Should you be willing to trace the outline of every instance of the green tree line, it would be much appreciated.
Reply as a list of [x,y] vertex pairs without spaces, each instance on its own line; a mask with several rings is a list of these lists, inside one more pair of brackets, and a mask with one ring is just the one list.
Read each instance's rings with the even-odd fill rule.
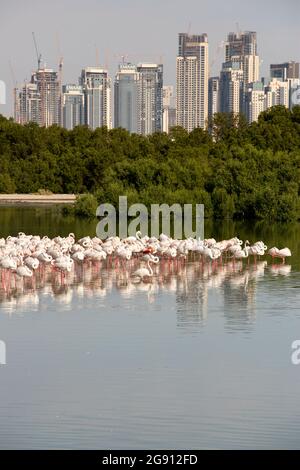
[[261,114],[258,121],[248,126],[242,116],[216,114],[209,123],[207,131],[196,129],[189,133],[178,127],[173,128],[169,134],[159,133],[146,137],[129,133],[123,129],[113,129],[99,128],[93,131],[86,127],[80,126],[71,131],[55,126],[45,129],[32,123],[22,126],[0,115],[0,193],[34,193],[42,189],[56,193],[94,194],[86,198],[87,206],[81,201],[82,213],[94,206],[94,201],[111,203],[117,206],[119,195],[127,195],[129,205],[140,201],[148,206],[152,203],[204,203],[206,217],[245,219],[265,219],[281,221],[300,219],[300,107],[296,106],[291,111],[279,105]]

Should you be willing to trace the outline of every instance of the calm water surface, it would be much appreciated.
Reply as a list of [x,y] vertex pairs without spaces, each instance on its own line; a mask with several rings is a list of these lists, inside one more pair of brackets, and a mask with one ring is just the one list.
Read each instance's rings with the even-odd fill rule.
[[[251,241],[262,239],[270,246],[290,246],[293,256],[286,266],[272,266],[270,259],[260,261],[257,266],[237,263],[215,268],[191,260],[183,267],[158,266],[152,284],[133,284],[126,272],[105,265],[85,269],[64,285],[57,281],[34,286],[22,285],[9,292],[0,289],[0,339],[5,341],[7,349],[7,366],[0,366],[0,448],[122,448],[126,449],[141,448],[300,448],[300,367],[291,364],[291,343],[300,337],[300,226],[245,225],[221,222],[213,226],[206,223],[206,236],[214,236],[218,239],[235,235]],[[0,237],[21,231],[43,235],[65,235],[72,231],[78,236],[95,234],[96,223],[63,218],[53,209],[0,208]]]

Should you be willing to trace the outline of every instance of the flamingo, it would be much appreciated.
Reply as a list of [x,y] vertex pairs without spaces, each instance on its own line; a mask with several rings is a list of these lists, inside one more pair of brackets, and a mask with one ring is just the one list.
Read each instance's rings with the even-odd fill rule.
[[71,256],[74,261],[79,262],[79,263],[84,261],[85,257],[85,253],[82,251],[75,251]]
[[68,256],[63,256],[61,257],[51,261],[51,265],[58,269],[59,270],[63,273],[67,272],[71,272],[74,263],[73,259]]
[[273,248],[269,249],[268,253],[272,258],[274,261],[274,258],[278,258],[282,259],[282,264],[286,263],[285,262],[285,258],[287,257],[290,257],[292,254],[290,249],[286,247],[282,249],[278,249],[277,247],[271,247]]
[[232,258],[235,260],[236,259],[241,259],[248,258],[250,249],[249,245],[249,241],[247,240],[246,239],[244,246],[244,247],[242,250],[241,248],[234,251],[233,254]]
[[147,262],[147,269],[146,267],[142,267],[138,269],[134,272],[132,273],[132,277],[140,278],[139,279],[139,281],[143,281],[147,278],[152,278],[153,276],[153,272],[150,262],[154,263],[156,263],[159,261],[157,260],[154,261],[153,259],[150,261],[150,258]]
[[17,267],[16,271],[15,269],[16,274],[20,277],[32,277],[33,275],[33,271],[26,266],[24,265]]
[[24,258],[24,263],[29,269],[34,270],[38,269],[38,268],[40,264],[39,260],[37,258],[29,257],[31,256]]
[[12,270],[17,269],[17,262],[9,256],[4,256],[0,261],[0,267],[2,267],[4,269],[10,269]]
[[208,247],[210,246],[205,246],[203,252],[204,257],[211,259],[209,260],[214,260],[218,259],[221,255],[221,252],[219,248],[215,248],[214,246]]
[[141,257],[142,261],[147,261],[145,262],[149,261],[151,262],[158,263],[159,261],[159,257],[155,256],[150,253],[146,253]]
[[265,253],[265,249],[267,249],[266,244],[265,246],[263,242],[256,242],[255,244],[250,246],[250,242],[247,240],[246,239],[244,249],[245,253],[249,256],[244,256],[247,257],[248,257],[248,264],[250,260],[250,255],[253,255],[254,257],[255,265],[257,256],[263,256]]

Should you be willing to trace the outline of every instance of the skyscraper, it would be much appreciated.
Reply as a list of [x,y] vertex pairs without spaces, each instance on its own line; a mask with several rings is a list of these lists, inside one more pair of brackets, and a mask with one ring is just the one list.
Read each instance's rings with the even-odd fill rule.
[[41,106],[41,102],[40,95],[37,89],[37,84],[33,83],[25,83],[19,92],[16,98],[18,102],[15,107],[17,107],[19,111],[17,119],[17,122],[23,125],[30,122],[34,122],[40,125],[41,123],[41,112],[40,114]]
[[63,85],[63,127],[69,130],[73,129],[76,126],[84,124],[84,97],[82,87],[83,86],[71,84]]
[[239,114],[241,109],[241,105],[243,98],[243,92],[244,74],[240,63],[236,62],[228,61],[223,64],[222,70],[220,74],[220,112],[225,113],[230,113]]
[[84,107],[84,123],[92,129],[97,129],[95,128],[105,126],[110,129],[112,127],[111,116],[111,81],[108,75],[108,71],[98,67],[88,67],[84,69],[83,68],[81,76],[80,83],[83,89],[85,106]]
[[54,124],[60,125],[61,121],[60,102],[61,96],[60,81],[59,83],[58,73],[50,69],[44,68],[38,70],[33,74],[31,82],[37,84],[37,91],[40,96],[40,125],[43,126],[48,127]]
[[257,55],[257,32],[247,31],[246,32],[232,33],[234,32],[229,33],[227,37],[227,41],[225,45],[225,61],[227,62],[231,60],[233,56],[237,56],[242,57],[248,55]]
[[244,75],[244,88],[246,91],[248,84],[259,81],[260,67],[260,60],[258,55],[245,55],[241,64]]
[[174,91],[174,87],[169,85],[163,87],[163,132],[169,133],[170,129],[175,126],[176,126],[176,113]]
[[265,88],[265,95],[266,93],[265,102],[265,110],[273,106],[282,105],[288,108],[289,106],[289,83],[286,81],[280,81],[275,78],[273,78]]
[[189,132],[198,127],[205,128],[207,123],[208,113],[208,77],[209,73],[208,54],[208,43],[207,34],[197,35],[190,35],[186,33],[179,33],[179,45],[176,69],[176,84],[177,90],[176,97],[177,125],[181,126]]
[[129,63],[120,65],[115,78],[114,89],[114,127],[121,127],[131,132],[137,133],[139,130],[140,108],[140,75],[136,66]]
[[271,64],[270,67],[270,74],[271,78],[275,78],[281,81],[285,81],[288,79],[300,79],[300,64],[297,62],[291,61],[286,63],[278,64]]
[[300,85],[300,63],[293,61],[283,63],[279,64],[270,64],[270,75],[272,80],[274,79],[280,82],[287,82],[289,89],[289,108],[292,109],[295,104],[299,104],[298,100],[299,99],[295,100],[295,93],[299,89]]
[[144,135],[148,135],[153,133],[162,131],[163,107],[163,65],[159,64],[146,64],[144,63],[137,66],[137,71],[139,74],[139,106],[138,133]]
[[61,114],[60,110],[61,96],[60,84],[57,73],[51,69],[44,68],[40,68],[32,74],[30,83],[25,83],[16,97],[17,102],[15,106],[19,111],[18,121],[22,124],[30,122],[36,122],[38,125],[48,127],[54,124],[61,125]]
[[220,102],[219,89],[220,81],[219,77],[211,77],[210,79],[209,77],[209,82],[208,89],[209,87],[208,96],[208,118],[212,118],[214,114],[219,112],[220,108],[219,100]]
[[229,33],[227,39],[225,46],[225,61],[226,63],[230,62],[239,64],[239,68],[243,71],[243,82],[242,86],[243,90],[243,94],[241,98],[240,107],[240,112],[245,112],[245,101],[248,85],[259,80],[260,59],[257,53],[257,33],[252,31],[244,31],[246,32],[233,33]]
[[256,82],[249,85],[246,94],[246,100],[245,105],[246,113],[246,117],[249,123],[251,123],[258,120],[259,114],[265,110],[265,95],[264,86],[262,82]]

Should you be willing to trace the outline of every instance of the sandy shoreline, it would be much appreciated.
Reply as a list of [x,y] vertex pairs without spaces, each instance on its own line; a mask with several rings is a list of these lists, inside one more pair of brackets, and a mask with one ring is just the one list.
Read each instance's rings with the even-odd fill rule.
[[72,194],[53,194],[49,195],[29,194],[0,194],[0,206],[8,206],[31,205],[40,205],[45,206],[45,205],[68,204],[74,204],[76,199],[76,195]]

